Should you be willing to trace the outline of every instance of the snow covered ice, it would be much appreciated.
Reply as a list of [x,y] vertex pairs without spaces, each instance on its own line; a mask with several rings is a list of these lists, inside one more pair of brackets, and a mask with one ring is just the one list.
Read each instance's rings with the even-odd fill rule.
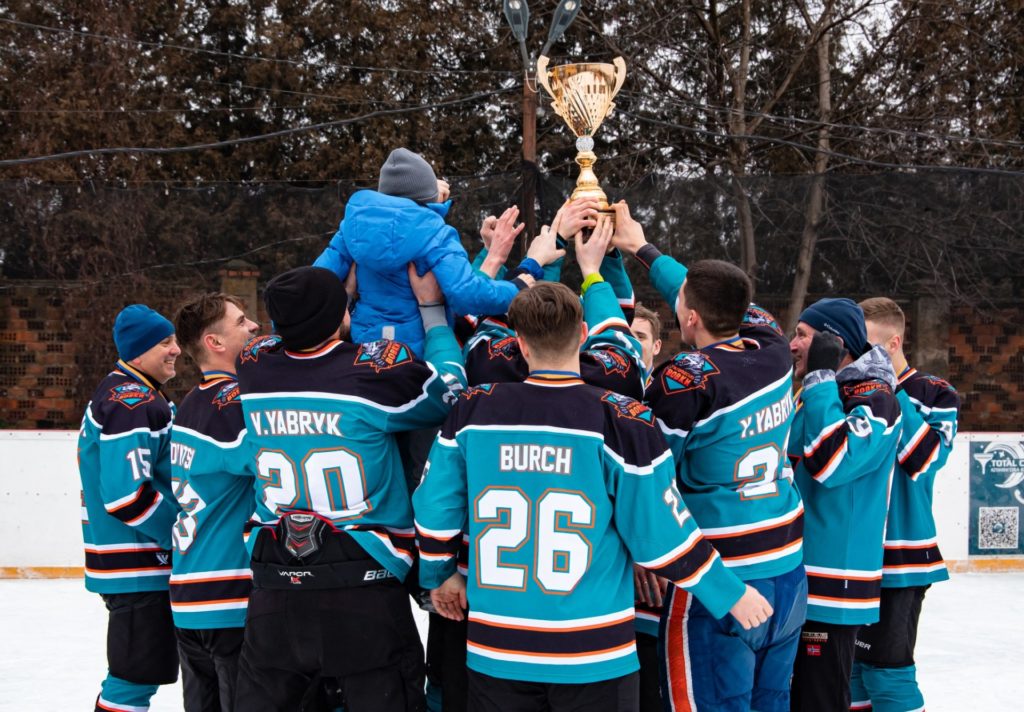
[[[1024,583],[1024,573],[1004,574],[960,574],[930,590],[925,600],[917,648],[919,678],[929,712],[980,712],[1023,709],[1024,675],[1019,664],[1024,625],[1019,609]],[[91,709],[105,673],[105,611],[100,596],[86,592],[80,579],[55,580],[0,580],[0,637],[4,647],[0,662],[0,710],[38,711]],[[162,688],[153,699],[152,712],[182,711],[180,684]],[[417,623],[425,636],[425,615],[417,611]]]

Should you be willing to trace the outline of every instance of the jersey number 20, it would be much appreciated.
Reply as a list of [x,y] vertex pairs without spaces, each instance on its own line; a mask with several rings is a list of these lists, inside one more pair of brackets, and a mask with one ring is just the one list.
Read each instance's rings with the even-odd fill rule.
[[297,509],[313,511],[328,518],[337,519],[357,516],[370,509],[366,498],[366,484],[361,459],[354,453],[344,448],[311,450],[303,459],[299,466],[284,452],[265,449],[256,454],[257,476],[261,483],[264,502],[271,511],[277,514]]

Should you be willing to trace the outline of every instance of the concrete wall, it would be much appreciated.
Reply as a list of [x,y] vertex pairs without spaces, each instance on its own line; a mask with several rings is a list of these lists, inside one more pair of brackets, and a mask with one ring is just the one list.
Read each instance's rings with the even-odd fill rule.
[[[76,462],[76,431],[0,431],[0,539],[0,577],[29,576],[79,575],[83,561],[80,519],[80,486]],[[968,468],[969,443],[972,438],[990,438],[991,434],[963,433],[958,436],[948,463],[937,479],[934,508],[938,526],[939,543],[945,559],[956,562],[955,569],[965,569],[968,558],[969,486]]]

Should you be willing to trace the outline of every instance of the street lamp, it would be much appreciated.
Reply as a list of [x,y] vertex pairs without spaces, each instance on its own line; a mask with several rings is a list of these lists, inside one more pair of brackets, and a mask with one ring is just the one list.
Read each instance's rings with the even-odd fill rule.
[[[514,36],[518,41],[524,68],[523,113],[523,186],[521,206],[527,240],[535,234],[535,179],[537,174],[536,159],[536,125],[537,91],[535,73],[536,61],[529,53],[526,43],[529,18],[529,10],[527,0],[503,0],[504,13]],[[541,52],[541,56],[546,56],[552,45],[561,37],[580,11],[581,0],[560,0],[556,6],[546,42]],[[525,251],[525,240],[521,249]]]

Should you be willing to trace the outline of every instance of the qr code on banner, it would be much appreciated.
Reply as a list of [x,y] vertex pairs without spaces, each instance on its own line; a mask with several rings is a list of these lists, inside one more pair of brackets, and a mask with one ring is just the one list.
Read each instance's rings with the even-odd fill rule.
[[1014,549],[1018,548],[1019,528],[1019,507],[979,507],[979,541],[978,548],[983,549]]

